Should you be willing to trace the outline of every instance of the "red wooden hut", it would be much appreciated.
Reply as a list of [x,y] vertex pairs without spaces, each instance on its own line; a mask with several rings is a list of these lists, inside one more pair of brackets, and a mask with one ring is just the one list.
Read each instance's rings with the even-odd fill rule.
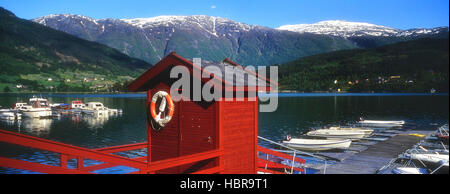
[[[151,162],[215,150],[222,152],[224,156],[187,165],[161,172],[178,173],[187,173],[207,169],[213,166],[218,166],[222,173],[256,173],[258,121],[258,103],[257,96],[251,94],[257,89],[244,80],[235,80],[235,84],[225,81],[223,74],[218,76],[216,75],[209,79],[202,79],[194,77],[194,68],[203,73],[206,67],[213,65],[223,70],[225,66],[240,66],[228,59],[218,63],[204,61],[201,67],[186,59],[172,52],[128,86],[129,90],[133,92],[142,91],[147,91],[147,104],[151,103],[152,96],[159,91],[165,91],[169,94],[171,85],[176,80],[169,75],[172,68],[178,66],[184,66],[189,70],[192,80],[200,79],[202,84],[213,79],[222,84],[222,95],[226,92],[235,92],[239,90],[244,92],[244,99],[238,99],[234,97],[227,99],[224,94],[221,100],[210,102],[189,100],[181,100],[174,103],[175,107],[172,121],[160,131],[154,130],[152,125],[148,124],[149,149],[151,153],[148,157]],[[246,72],[250,76],[255,76],[270,86],[270,81],[252,72]],[[259,90],[267,91],[271,87],[265,87]]]

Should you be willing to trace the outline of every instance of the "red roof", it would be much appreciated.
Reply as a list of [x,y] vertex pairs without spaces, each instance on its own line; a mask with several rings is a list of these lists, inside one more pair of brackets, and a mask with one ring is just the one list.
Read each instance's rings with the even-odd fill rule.
[[[193,75],[193,68],[195,68],[203,73],[208,73],[212,75],[214,73],[207,72],[205,69],[206,66],[211,65],[217,65],[217,62],[212,62],[202,61],[202,68],[190,61],[178,55],[174,51],[169,54],[160,61],[144,73],[130,84],[128,85],[128,89],[133,92],[142,91],[146,91],[152,88],[147,83],[154,81],[161,82],[164,80],[155,80],[160,74],[164,73],[164,71],[173,66],[181,65],[188,68],[192,77]],[[239,82],[235,80],[235,85],[221,78],[224,76],[210,76],[213,78],[198,78],[204,83],[212,79],[216,80],[222,83],[226,91],[232,91],[230,90],[239,91],[251,91],[252,89],[256,89],[259,91],[269,91],[273,89],[269,86],[279,85],[278,84],[265,77],[260,76],[255,72],[243,68],[243,71],[249,75],[247,76],[253,76],[260,80],[264,80],[266,83],[266,87],[261,87],[257,88],[254,86],[250,88],[245,81],[238,84],[236,83]],[[234,66],[243,67],[227,58],[222,61],[222,64],[226,63]],[[204,63],[207,65],[203,65]]]

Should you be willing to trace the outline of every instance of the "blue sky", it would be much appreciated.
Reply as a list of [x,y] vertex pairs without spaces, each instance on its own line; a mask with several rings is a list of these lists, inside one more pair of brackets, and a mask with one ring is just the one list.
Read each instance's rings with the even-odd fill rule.
[[188,0],[73,0],[0,0],[0,6],[12,11],[19,17],[29,19],[51,14],[70,13],[84,15],[97,19],[110,18],[127,18],[150,17],[161,15],[207,15],[223,17],[249,24],[268,26],[273,28],[288,24],[313,23],[325,20],[343,20],[361,22],[367,22],[402,29],[425,27],[449,26],[449,0],[443,0]]

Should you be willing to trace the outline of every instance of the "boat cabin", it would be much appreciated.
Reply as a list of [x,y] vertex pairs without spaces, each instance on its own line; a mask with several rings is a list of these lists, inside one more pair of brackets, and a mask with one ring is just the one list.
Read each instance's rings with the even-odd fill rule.
[[29,100],[29,104],[34,108],[49,108],[50,106],[48,100],[43,98],[39,98],[33,97],[35,98],[30,98]]
[[74,109],[83,109],[87,106],[81,101],[72,101],[71,108]]
[[105,110],[105,108],[103,104],[99,102],[90,102],[87,104],[87,108],[91,110]]
[[13,109],[17,109],[15,110],[20,109],[21,109],[21,107],[29,105],[26,103],[15,103],[13,107]]
[[[245,78],[252,78],[269,85],[269,87],[258,88],[251,82],[233,76],[232,83],[223,79],[226,72],[210,72],[208,67],[214,66],[223,71],[226,67],[243,67],[227,59],[220,62],[203,62],[201,66],[172,52],[134,81],[128,87],[131,92],[147,92],[147,106],[142,108],[147,110],[148,159],[149,165],[159,161],[191,155],[198,156],[198,161],[175,168],[160,170],[155,173],[186,173],[197,172],[215,167],[222,169],[220,173],[231,174],[256,174],[257,164],[258,107],[257,91],[270,91],[270,81],[254,72],[246,72]],[[170,75],[174,67],[181,67],[187,70],[188,80],[194,87],[181,87],[172,92],[183,93],[181,99],[175,100],[166,97],[171,94],[171,87],[179,81],[179,77],[175,78]],[[196,93],[195,86],[196,81],[203,88],[210,86],[210,92],[221,87],[222,95],[217,99],[207,101],[203,97],[199,100],[193,99]],[[217,154],[218,157],[201,160],[202,154]],[[195,76],[195,71],[210,75],[209,78]],[[160,104],[169,105],[170,120],[164,108]],[[238,91],[244,93],[244,97],[235,97]],[[247,71],[240,68],[235,68],[235,71]],[[225,94],[235,94],[230,97]],[[211,87],[208,83],[213,83]]]

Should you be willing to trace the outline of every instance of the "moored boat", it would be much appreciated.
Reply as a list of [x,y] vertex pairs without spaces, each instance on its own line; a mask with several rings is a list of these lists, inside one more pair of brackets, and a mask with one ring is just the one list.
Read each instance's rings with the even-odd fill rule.
[[448,166],[449,156],[447,152],[447,154],[443,154],[435,153],[434,154],[430,153],[405,153],[400,156],[400,158],[406,159],[411,161],[417,166],[418,166],[430,169],[436,169],[440,168],[438,174],[444,172],[448,173]]
[[447,154],[443,154],[433,153],[435,154],[427,153],[416,153],[418,154],[412,153],[406,153],[405,156],[410,158],[411,159],[415,160],[419,160],[423,162],[434,163],[438,163],[442,161],[448,161],[449,159],[449,155]]
[[333,130],[341,130],[356,131],[360,131],[365,133],[365,137],[369,137],[374,131],[373,129],[365,128],[358,128],[354,127],[356,128],[350,127],[331,127],[328,129]]
[[52,117],[52,112],[49,104],[47,99],[34,97],[29,100],[30,105],[26,105],[22,104],[19,107],[15,106],[22,112],[23,116],[33,118]]
[[428,174],[427,169],[423,168],[409,167],[397,167],[392,170],[392,172],[395,174]]
[[336,130],[324,129],[321,129],[317,130],[311,131],[306,134],[307,136],[320,137],[324,137],[328,139],[345,139],[358,140],[364,138],[366,135],[366,133],[361,131],[347,130]]
[[402,120],[398,121],[379,120],[365,120],[361,118],[359,122],[358,120],[358,124],[362,126],[380,127],[392,128],[390,127],[402,127],[405,123],[406,122]]
[[73,100],[70,106],[71,109],[84,109],[86,106],[82,101],[78,100],[74,101]]
[[283,144],[289,147],[296,149],[308,151],[319,151],[335,149],[348,149],[351,144],[352,141],[350,139],[338,140],[313,139],[306,139],[294,138],[289,140],[283,141]]

